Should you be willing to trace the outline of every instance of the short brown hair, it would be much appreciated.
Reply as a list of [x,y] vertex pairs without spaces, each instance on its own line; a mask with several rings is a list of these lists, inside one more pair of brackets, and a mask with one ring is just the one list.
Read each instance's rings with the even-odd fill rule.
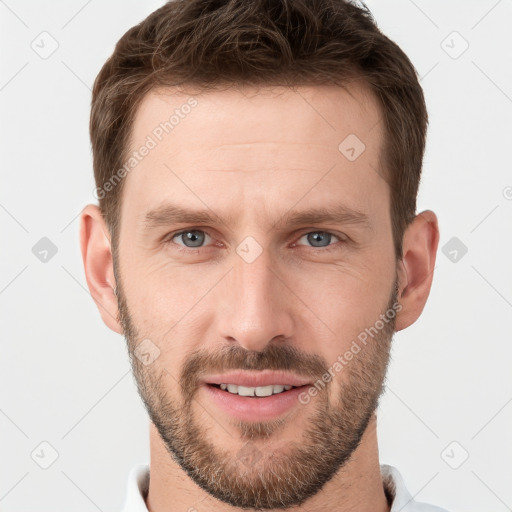
[[190,84],[205,90],[224,84],[241,85],[308,85],[333,83],[342,86],[352,79],[362,78],[379,101],[384,129],[383,151],[381,157],[382,170],[390,187],[392,228],[396,257],[402,258],[402,242],[404,231],[415,216],[417,191],[419,186],[428,120],[423,92],[413,65],[399,46],[380,32],[370,12],[362,2],[355,3],[343,0],[171,0],[125,33],[118,42],[112,55],[103,66],[94,83],[90,124],[94,171],[97,190],[101,190],[99,205],[111,235],[114,251],[119,237],[119,219],[123,179],[105,193],[103,186],[111,180],[126,160],[135,113],[143,97],[156,87]]

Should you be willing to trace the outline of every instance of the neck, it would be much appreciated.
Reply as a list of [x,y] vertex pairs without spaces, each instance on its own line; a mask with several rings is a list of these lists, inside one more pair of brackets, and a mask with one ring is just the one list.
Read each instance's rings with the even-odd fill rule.
[[[322,512],[329,509],[338,512],[348,512],[356,509],[360,512],[389,512],[390,508],[385,494],[379,465],[376,426],[376,417],[373,415],[359,445],[353,453],[350,459],[320,491],[301,506],[289,508],[289,512]],[[242,512],[241,508],[233,507],[216,499],[194,483],[167,451],[154,425],[150,422],[150,483],[146,503],[149,512],[175,512],[187,510],[195,510],[195,507],[213,512]]]

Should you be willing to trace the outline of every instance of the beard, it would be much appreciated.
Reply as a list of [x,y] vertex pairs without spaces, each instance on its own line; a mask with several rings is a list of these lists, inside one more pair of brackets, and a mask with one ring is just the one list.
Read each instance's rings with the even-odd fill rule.
[[[321,379],[331,365],[316,354],[300,352],[285,341],[278,344],[268,344],[263,352],[247,351],[234,343],[213,353],[201,349],[187,355],[177,381],[158,361],[146,366],[133,355],[136,346],[143,338],[132,321],[120,280],[117,278],[118,315],[126,340],[139,395],[170,456],[197,485],[213,497],[234,507],[254,509],[285,509],[300,505],[313,496],[347,463],[358,446],[376,409],[384,387],[395,323],[395,315],[383,322],[384,326],[371,337],[342,369],[337,400],[333,405],[329,399],[335,376],[326,385]],[[265,449],[265,440],[269,443],[290,423],[285,416],[273,421],[258,422],[230,421],[237,434],[227,431],[230,449],[223,449],[215,443],[215,435],[208,436],[212,423],[220,425],[206,403],[202,405],[196,396],[201,386],[200,379],[204,374],[238,370],[281,370],[311,377],[325,386],[306,407],[313,411],[307,419],[307,426],[297,439],[287,438],[280,449]],[[396,281],[384,313],[396,309],[398,293],[398,282]],[[161,348],[173,340],[165,339],[156,342]],[[308,410],[292,407],[290,415]]]

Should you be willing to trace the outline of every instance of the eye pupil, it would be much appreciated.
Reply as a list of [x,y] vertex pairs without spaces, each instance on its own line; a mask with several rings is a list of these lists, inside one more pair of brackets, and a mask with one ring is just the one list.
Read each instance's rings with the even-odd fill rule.
[[[190,231],[184,232],[182,235],[182,239],[186,246],[189,247],[197,247],[201,246],[204,240],[204,234],[202,234],[202,232],[196,230],[192,230]],[[187,245],[187,242],[192,242],[192,245]]]
[[[320,246],[320,247],[329,245],[331,237],[332,236],[328,233],[324,232],[316,232],[308,234],[308,241],[313,244],[312,245],[316,247]],[[324,242],[328,242],[324,245],[314,245],[319,242],[321,243]]]

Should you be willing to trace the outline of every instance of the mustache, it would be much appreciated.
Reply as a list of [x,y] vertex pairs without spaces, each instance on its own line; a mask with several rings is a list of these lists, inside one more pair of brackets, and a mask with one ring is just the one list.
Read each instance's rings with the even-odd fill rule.
[[318,354],[302,352],[285,341],[282,345],[268,344],[263,351],[249,351],[237,345],[225,346],[213,353],[200,349],[192,353],[185,364],[180,379],[180,385],[183,390],[195,389],[200,379],[207,374],[216,373],[223,373],[234,370],[259,371],[267,370],[280,371],[288,371],[306,377],[315,379],[322,376],[328,366],[324,360]]

